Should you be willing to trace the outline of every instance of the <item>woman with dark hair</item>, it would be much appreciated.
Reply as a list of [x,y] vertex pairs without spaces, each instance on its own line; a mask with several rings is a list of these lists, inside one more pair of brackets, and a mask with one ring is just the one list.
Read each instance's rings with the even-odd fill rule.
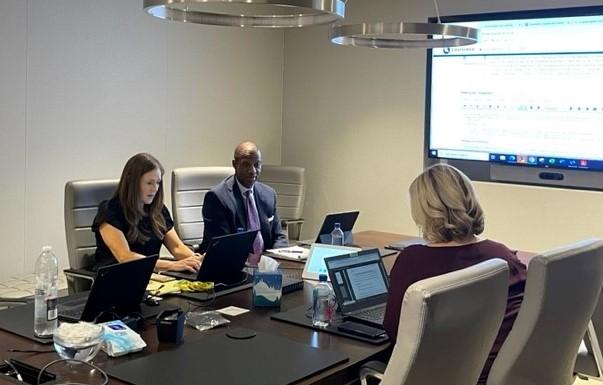
[[116,191],[111,199],[101,202],[91,230],[95,233],[97,246],[94,269],[102,266],[158,254],[163,243],[176,260],[157,260],[156,269],[197,272],[203,257],[195,253],[182,242],[173,227],[173,221],[167,208],[163,203],[163,178],[164,170],[159,161],[150,154],[140,153],[130,158],[124,168]]
[[484,230],[484,214],[473,185],[469,178],[459,170],[447,164],[437,164],[428,168],[413,181],[409,189],[411,212],[412,217],[422,234],[425,244],[409,246],[400,252],[390,273],[390,286],[384,322],[383,325],[393,343],[396,341],[403,296],[410,285],[420,280],[462,269],[493,258],[501,258],[508,262],[510,273],[507,305],[505,316],[480,377],[478,384],[485,384],[494,359],[512,327],[523,299],[526,276],[526,267],[517,257],[515,252],[500,243],[478,237]]

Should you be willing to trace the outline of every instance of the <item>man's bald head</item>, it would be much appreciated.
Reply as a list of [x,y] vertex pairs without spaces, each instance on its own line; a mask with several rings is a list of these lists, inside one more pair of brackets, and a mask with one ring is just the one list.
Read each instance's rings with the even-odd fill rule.
[[250,141],[246,141],[239,144],[235,149],[232,164],[235,171],[235,177],[242,185],[250,189],[254,184],[261,171],[261,153],[256,144]]
[[247,141],[240,143],[235,149],[234,154],[234,158],[235,160],[239,158],[252,155],[256,153],[260,153],[260,151],[257,145],[253,142],[249,141]]

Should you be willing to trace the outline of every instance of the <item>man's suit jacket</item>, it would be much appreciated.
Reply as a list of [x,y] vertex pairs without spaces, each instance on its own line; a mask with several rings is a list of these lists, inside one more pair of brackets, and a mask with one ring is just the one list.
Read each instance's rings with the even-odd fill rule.
[[[204,229],[203,240],[200,248],[202,253],[206,251],[212,237],[235,233],[241,228],[247,229],[247,220],[245,200],[233,175],[227,178],[218,185],[210,190],[205,196],[202,212],[204,221]],[[286,238],[282,232],[280,221],[276,209],[276,194],[274,189],[257,181],[252,189],[261,226],[261,231],[264,243],[264,249],[287,246]]]

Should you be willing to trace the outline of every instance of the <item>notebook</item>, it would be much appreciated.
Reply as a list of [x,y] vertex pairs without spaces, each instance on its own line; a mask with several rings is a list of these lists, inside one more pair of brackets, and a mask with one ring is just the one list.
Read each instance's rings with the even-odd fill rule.
[[368,249],[349,255],[331,257],[324,260],[328,271],[339,308],[345,318],[352,319],[369,324],[373,326],[382,327],[389,287],[389,280],[384,266],[381,260],[378,249]]
[[325,244],[313,243],[310,249],[308,258],[306,261],[302,275],[302,279],[318,280],[320,274],[327,274],[327,269],[324,260],[328,257],[350,254],[362,250],[359,248],[353,247],[329,245]]
[[327,214],[319,231],[315,240],[308,240],[300,241],[299,244],[304,245],[308,245],[315,243],[331,244],[331,232],[333,231],[335,223],[340,223],[344,236],[344,244],[352,244],[352,229],[359,215],[359,211],[351,211],[349,212],[344,212]]
[[[81,321],[93,322],[102,312],[111,312],[121,316],[132,312],[141,313],[140,305],[145,293],[146,288],[159,256],[157,255],[102,267],[98,270],[91,289],[88,293],[80,293],[60,299],[58,306],[58,319],[74,322]],[[151,308],[150,313],[141,315],[147,317],[152,317],[154,312]]]
[[392,243],[386,246],[386,249],[396,250],[400,251],[410,246],[415,245],[425,245],[425,240],[422,238],[416,237],[418,238],[414,238],[402,240]]
[[179,279],[185,279],[193,281],[208,281],[230,285],[240,282],[245,284],[246,275],[243,271],[247,258],[252,249],[254,240],[258,231],[259,230],[240,232],[212,238],[210,242],[201,267],[197,273],[166,271],[163,274],[175,277]]

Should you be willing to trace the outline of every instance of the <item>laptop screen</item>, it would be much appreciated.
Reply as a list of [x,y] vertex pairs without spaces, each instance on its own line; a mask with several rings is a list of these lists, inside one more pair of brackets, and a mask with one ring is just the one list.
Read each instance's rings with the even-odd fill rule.
[[342,311],[346,312],[377,305],[386,301],[387,297],[389,284],[387,274],[380,257],[378,249],[363,250],[357,254],[353,254],[345,258],[337,257],[327,258],[325,261],[336,297]]
[[327,269],[325,263],[325,258],[330,257],[344,255],[359,251],[359,248],[340,246],[321,244],[314,243],[311,247],[308,258],[305,265],[303,275],[303,279],[311,279],[318,280],[320,274],[327,274]]

